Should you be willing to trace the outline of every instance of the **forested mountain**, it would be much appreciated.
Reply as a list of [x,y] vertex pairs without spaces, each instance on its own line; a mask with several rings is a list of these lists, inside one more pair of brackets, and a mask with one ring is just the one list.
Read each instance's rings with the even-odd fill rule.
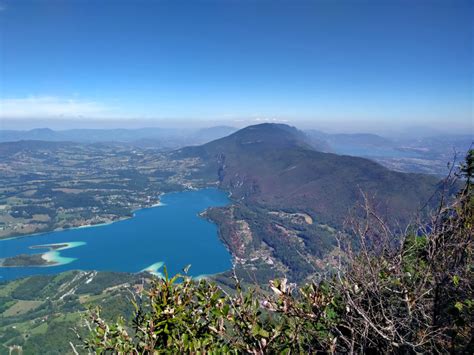
[[198,147],[191,147],[180,150],[178,154],[185,156],[198,156],[209,163],[209,174],[217,173],[222,188],[229,190],[235,199],[274,208],[289,210],[302,210],[318,219],[340,225],[349,210],[361,196],[361,192],[366,193],[378,203],[380,213],[393,219],[406,222],[410,216],[428,201],[434,192],[439,179],[419,174],[406,174],[392,171],[376,163],[366,159],[320,152],[312,145],[307,135],[292,127],[280,124],[262,124],[245,128],[231,135]]

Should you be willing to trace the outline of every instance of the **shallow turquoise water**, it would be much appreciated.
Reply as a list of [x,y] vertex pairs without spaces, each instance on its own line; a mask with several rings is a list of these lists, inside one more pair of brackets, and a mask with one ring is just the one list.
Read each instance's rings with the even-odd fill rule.
[[216,225],[198,216],[198,214],[210,206],[224,206],[230,202],[224,192],[211,188],[202,190],[178,192],[163,195],[161,201],[164,205],[136,211],[134,218],[102,226],[74,229],[21,238],[0,241],[0,258],[22,254],[45,253],[47,249],[28,249],[31,246],[72,243],[69,248],[51,252],[49,255],[63,264],[58,266],[40,267],[0,268],[0,280],[11,279],[37,274],[53,274],[68,270],[98,270],[136,272],[146,270],[159,274],[161,265],[165,264],[171,274],[179,272],[188,264],[192,265],[188,273],[194,276],[217,273],[227,270],[231,267],[231,256],[218,238]]

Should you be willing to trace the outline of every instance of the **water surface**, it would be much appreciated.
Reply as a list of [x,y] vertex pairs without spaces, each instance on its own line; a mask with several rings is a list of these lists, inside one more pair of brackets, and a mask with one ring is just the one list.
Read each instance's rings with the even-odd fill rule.
[[49,253],[49,257],[63,264],[57,266],[0,268],[0,280],[11,279],[37,274],[51,274],[69,270],[99,270],[133,272],[145,270],[159,274],[164,263],[171,274],[179,272],[188,264],[193,265],[188,272],[194,276],[217,273],[227,270],[231,267],[231,256],[218,238],[216,225],[200,217],[199,213],[212,206],[224,206],[230,202],[224,192],[211,188],[194,191],[177,192],[163,195],[161,201],[164,205],[136,211],[133,218],[106,225],[88,228],[80,228],[47,233],[33,236],[0,241],[0,258],[24,254],[48,253],[47,249],[29,249],[30,246],[73,243],[67,247]]

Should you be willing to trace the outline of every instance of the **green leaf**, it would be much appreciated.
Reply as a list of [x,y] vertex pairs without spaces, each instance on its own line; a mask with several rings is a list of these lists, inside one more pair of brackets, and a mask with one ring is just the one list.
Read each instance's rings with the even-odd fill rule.
[[259,335],[260,329],[259,325],[258,324],[254,324],[256,325],[253,325],[251,331],[252,335],[256,337],[257,336]]
[[269,336],[269,332],[262,328],[261,330],[260,328],[259,334],[261,337],[268,338]]

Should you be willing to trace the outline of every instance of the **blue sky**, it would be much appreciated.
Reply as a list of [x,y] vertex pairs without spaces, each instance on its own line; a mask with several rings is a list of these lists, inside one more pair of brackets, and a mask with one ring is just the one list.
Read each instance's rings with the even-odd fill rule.
[[353,122],[382,125],[399,124],[454,124],[472,128],[473,76],[473,1],[438,1],[357,1],[233,1],[57,0],[0,0],[0,118],[16,120],[38,118],[124,119],[255,120]]

